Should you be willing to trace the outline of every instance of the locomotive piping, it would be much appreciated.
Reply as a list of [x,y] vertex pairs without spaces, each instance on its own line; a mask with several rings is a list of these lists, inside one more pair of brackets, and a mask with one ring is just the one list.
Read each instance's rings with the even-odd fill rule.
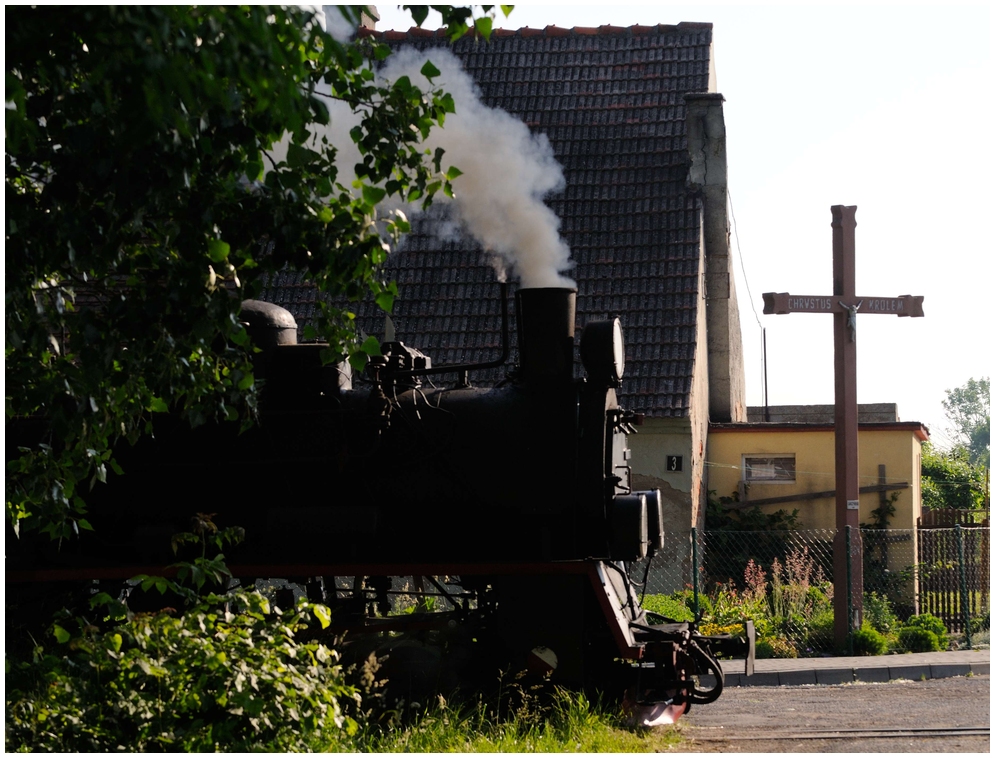
[[507,282],[499,282],[501,294],[502,342],[502,351],[500,357],[495,360],[481,363],[449,364],[428,368],[407,370],[393,373],[394,377],[407,377],[459,372],[466,372],[472,370],[479,370],[500,367],[506,363],[510,353],[509,338],[509,329],[507,297]]

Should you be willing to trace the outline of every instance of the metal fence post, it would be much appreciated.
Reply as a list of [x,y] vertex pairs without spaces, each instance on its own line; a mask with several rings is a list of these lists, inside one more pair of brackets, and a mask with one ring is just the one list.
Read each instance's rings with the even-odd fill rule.
[[693,608],[694,617],[696,623],[700,622],[699,589],[698,549],[698,533],[696,527],[691,527],[692,554],[692,564]]
[[851,526],[846,524],[845,531],[846,563],[846,597],[847,619],[847,640],[848,652],[851,657],[854,653],[853,607],[852,584]]
[[955,530],[957,545],[959,568],[961,603],[961,613],[968,649],[972,648],[971,630],[970,623],[970,609],[964,546],[964,531],[961,525],[957,523]]

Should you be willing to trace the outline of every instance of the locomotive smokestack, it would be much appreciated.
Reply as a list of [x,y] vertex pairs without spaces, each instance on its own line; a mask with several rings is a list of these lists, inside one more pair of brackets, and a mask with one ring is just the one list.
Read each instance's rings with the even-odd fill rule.
[[536,288],[518,290],[516,294],[516,311],[520,374],[521,380],[526,383],[547,383],[571,380],[573,373],[573,356],[577,289],[571,288]]

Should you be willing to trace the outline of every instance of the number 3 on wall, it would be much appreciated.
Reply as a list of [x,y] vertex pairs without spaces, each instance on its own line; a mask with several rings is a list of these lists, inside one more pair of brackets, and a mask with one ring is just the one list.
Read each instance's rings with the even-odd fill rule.
[[668,472],[683,472],[683,456],[666,456],[666,468]]

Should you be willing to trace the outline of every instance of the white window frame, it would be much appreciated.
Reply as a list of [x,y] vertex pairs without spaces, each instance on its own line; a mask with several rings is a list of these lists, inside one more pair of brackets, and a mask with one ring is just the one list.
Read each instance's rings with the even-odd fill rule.
[[[761,484],[765,485],[770,484],[776,485],[787,484],[795,484],[797,481],[796,458],[795,453],[777,453],[775,454],[763,453],[742,454],[742,481],[747,484],[759,485]],[[791,478],[768,478],[750,477],[749,474],[752,470],[757,470],[748,466],[748,461],[755,460],[773,460],[776,459],[790,459],[792,462]]]

